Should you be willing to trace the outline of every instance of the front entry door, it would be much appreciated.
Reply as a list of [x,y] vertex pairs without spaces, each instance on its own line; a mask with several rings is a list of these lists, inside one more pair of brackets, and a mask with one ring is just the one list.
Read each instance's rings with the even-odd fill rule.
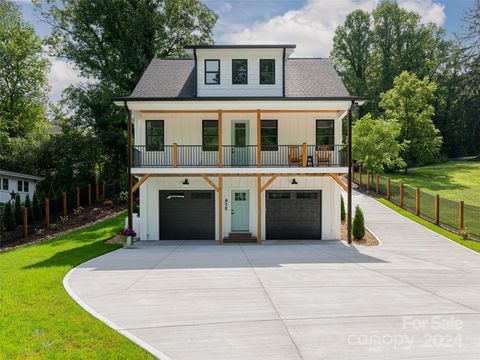
[[248,136],[248,121],[233,120],[232,123],[232,166],[244,166],[248,164],[248,148],[247,146],[249,141]]
[[231,199],[232,197],[231,215],[232,213],[232,231],[249,231],[249,190],[232,190]]

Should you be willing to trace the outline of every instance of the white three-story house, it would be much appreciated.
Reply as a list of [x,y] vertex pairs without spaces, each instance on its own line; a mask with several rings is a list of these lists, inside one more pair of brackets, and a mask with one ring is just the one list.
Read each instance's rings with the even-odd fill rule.
[[220,242],[239,241],[326,239],[340,239],[340,194],[343,183],[340,178],[348,173],[348,148],[342,131],[353,102],[362,103],[364,99],[350,96],[327,58],[292,58],[295,45],[199,45],[186,47],[192,59],[154,59],[129,97],[115,99],[115,103],[126,108],[129,114],[130,149],[131,191],[139,191],[140,217],[134,220],[140,240],[215,239]]

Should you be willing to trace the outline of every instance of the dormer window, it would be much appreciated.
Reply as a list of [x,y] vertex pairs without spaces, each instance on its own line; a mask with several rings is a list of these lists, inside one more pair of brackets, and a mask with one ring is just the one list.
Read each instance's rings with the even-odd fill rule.
[[233,59],[232,62],[232,84],[247,84],[248,82],[248,74],[247,70],[248,66],[248,62],[247,59]]
[[220,60],[216,59],[209,59],[205,60],[205,84],[220,84]]
[[260,84],[275,84],[275,60],[273,59],[261,59],[260,62]]

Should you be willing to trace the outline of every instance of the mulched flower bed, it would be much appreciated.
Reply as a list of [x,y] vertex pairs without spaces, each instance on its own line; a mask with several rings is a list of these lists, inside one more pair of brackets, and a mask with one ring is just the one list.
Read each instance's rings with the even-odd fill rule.
[[20,246],[26,244],[36,242],[43,241],[62,234],[69,231],[89,225],[105,218],[110,217],[126,210],[126,203],[113,203],[109,206],[102,203],[98,203],[77,213],[69,213],[66,220],[62,222],[59,215],[58,218],[52,216],[50,228],[46,228],[45,223],[41,222],[29,225],[29,234],[28,238],[23,238],[23,230],[20,225],[16,230],[4,233],[4,242],[0,246],[0,251]]
[[[379,245],[379,241],[366,229],[364,238],[360,240],[357,240],[352,238],[352,243],[356,245],[373,246],[377,246]],[[345,242],[347,241],[347,237],[348,233],[347,229],[347,225],[346,221],[343,221],[341,227],[341,240]]]

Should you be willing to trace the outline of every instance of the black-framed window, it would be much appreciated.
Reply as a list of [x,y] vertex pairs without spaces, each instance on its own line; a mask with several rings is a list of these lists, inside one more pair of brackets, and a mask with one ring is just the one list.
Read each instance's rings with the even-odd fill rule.
[[277,120],[261,120],[261,151],[278,151],[278,124]]
[[23,191],[26,192],[30,191],[29,190],[29,183],[28,181],[24,181],[23,187]]
[[233,59],[232,62],[232,84],[248,84],[248,63],[247,59]]
[[220,84],[220,60],[216,59],[206,59],[204,64],[205,66],[205,84]]
[[23,190],[23,181],[19,180],[17,182],[17,190],[18,192],[22,192]]
[[9,189],[9,179],[5,178],[3,178],[2,181],[2,190],[4,190],[8,191]]
[[334,145],[334,120],[316,120],[316,145],[321,146]]
[[203,151],[218,151],[218,139],[219,135],[218,130],[218,120],[203,120],[202,125],[202,145]]
[[164,120],[146,120],[146,151],[164,151]]
[[260,59],[260,84],[275,84],[275,60],[273,59]]

